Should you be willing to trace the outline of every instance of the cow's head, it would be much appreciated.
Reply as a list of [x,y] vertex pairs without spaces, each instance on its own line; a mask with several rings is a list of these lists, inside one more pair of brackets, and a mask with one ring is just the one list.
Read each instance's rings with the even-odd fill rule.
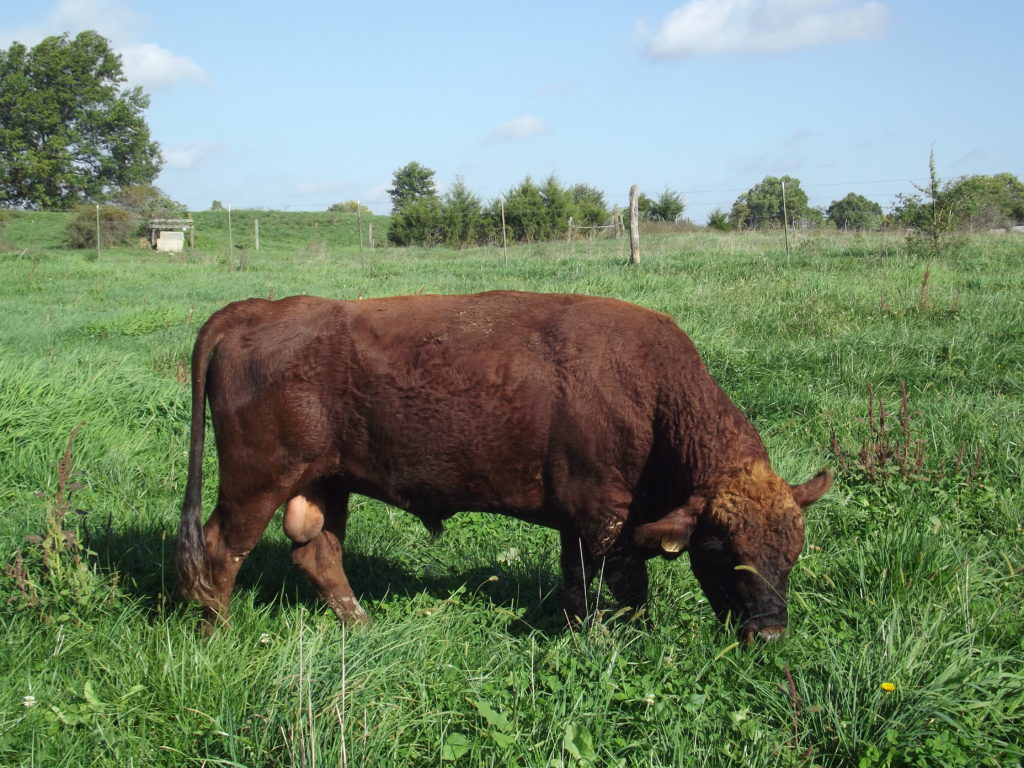
[[686,505],[671,512],[660,520],[638,527],[634,539],[645,549],[658,551],[669,559],[688,549],[693,570],[719,619],[737,623],[745,640],[778,637],[787,624],[786,593],[789,573],[803,548],[804,528],[802,509],[822,496],[832,484],[832,473],[825,470],[803,485],[789,486],[763,462],[757,462],[720,478],[713,485],[690,498]]

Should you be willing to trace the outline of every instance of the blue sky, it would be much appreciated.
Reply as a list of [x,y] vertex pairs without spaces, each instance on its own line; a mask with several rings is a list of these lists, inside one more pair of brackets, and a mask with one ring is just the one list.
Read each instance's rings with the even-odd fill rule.
[[928,153],[934,145],[940,177],[1007,172],[1024,177],[1022,42],[1024,3],[1019,0],[703,0],[482,3],[476,2],[222,2],[122,0],[5,0],[0,19],[0,47],[17,40],[31,46],[47,35],[96,29],[122,54],[127,77],[152,96],[147,120],[168,161],[156,184],[194,210],[206,210],[214,199],[235,207],[322,211],[333,203],[356,198],[378,213],[389,212],[388,188],[395,170],[413,159],[433,169],[441,192],[458,176],[488,202],[529,175],[539,182],[553,172],[565,185],[583,181],[604,190],[608,204],[626,205],[631,183],[653,198],[667,187],[684,194],[688,216],[699,224],[769,174],[797,176],[813,204],[824,206],[852,190],[886,205],[927,177]]

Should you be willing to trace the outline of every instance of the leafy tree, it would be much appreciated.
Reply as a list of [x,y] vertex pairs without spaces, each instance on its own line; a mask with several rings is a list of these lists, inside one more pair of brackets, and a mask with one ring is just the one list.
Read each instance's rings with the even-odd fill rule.
[[544,209],[545,215],[540,239],[547,240],[564,237],[567,232],[569,217],[575,218],[576,210],[570,190],[562,187],[553,173],[547,179],[541,189],[541,194],[544,201]]
[[841,199],[832,202],[827,209],[826,218],[841,229],[877,229],[881,224],[883,211],[879,204],[861,195],[851,192]]
[[898,193],[895,197],[888,219],[891,226],[908,229],[916,228],[922,225],[925,219],[925,207],[920,195],[914,194]]
[[443,242],[444,236],[442,224],[442,203],[435,195],[405,200],[400,212],[393,215],[388,234],[389,241],[396,245],[405,246],[412,245],[435,246]]
[[187,209],[183,204],[173,200],[157,187],[150,185],[134,185],[116,190],[110,197],[109,202],[116,206],[123,208],[137,215],[140,219],[163,218],[184,218],[187,214]]
[[716,209],[709,214],[707,224],[708,227],[719,231],[729,231],[732,227],[728,214],[720,209]]
[[975,230],[1006,227],[1024,223],[1024,184],[1011,173],[1001,173],[993,176],[981,175],[964,176],[950,182],[943,187],[942,195],[949,197],[956,203],[958,218],[964,227]]
[[224,204],[219,200],[213,200],[210,207],[210,211],[220,211],[224,210]]
[[149,183],[158,175],[163,163],[158,144],[152,140],[143,114],[150,100],[140,87],[126,88],[120,57],[112,51],[107,40],[94,31],[85,31],[70,40],[68,34],[48,37],[30,50],[17,41],[0,54],[0,199],[3,206],[66,210],[85,200],[99,200],[118,187]]
[[355,200],[349,200],[344,202],[332,204],[327,210],[330,212],[344,212],[353,213],[370,214],[371,210],[367,206],[362,204]]
[[392,202],[392,213],[400,213],[409,202],[423,198],[437,198],[436,184],[434,180],[435,172],[417,162],[413,161],[395,171],[393,175],[393,187],[387,190]]
[[587,226],[601,226],[607,223],[609,216],[605,201],[603,192],[585,183],[580,183],[570,187],[569,193],[576,210],[574,215],[580,225]]
[[393,175],[393,187],[387,191],[392,201],[392,222],[388,232],[388,240],[397,245],[435,245],[443,240],[441,221],[441,202],[437,195],[433,170],[413,161],[395,171]]
[[782,227],[784,222],[783,185],[785,185],[785,212],[791,225],[803,223],[814,223],[820,219],[820,214],[809,207],[807,195],[800,186],[799,180],[788,175],[780,177],[768,176],[734,201],[729,219],[736,228]]
[[531,242],[543,239],[546,228],[545,200],[541,190],[529,175],[519,185],[505,195],[505,221],[513,239],[524,242]]
[[443,199],[441,206],[441,224],[446,244],[453,247],[462,247],[479,242],[484,239],[487,229],[487,223],[484,217],[480,198],[470,191],[461,177],[457,177]]
[[648,204],[648,216],[650,220],[669,223],[674,223],[680,218],[684,210],[685,206],[682,196],[678,193],[666,187],[657,200]]
[[927,186],[913,184],[919,194],[897,195],[892,216],[894,222],[909,229],[907,240],[910,251],[929,258],[941,255],[959,245],[959,239],[951,236],[960,226],[961,201],[962,191],[951,189],[949,184],[942,186],[936,171],[935,154],[932,148],[929,159],[929,182]]

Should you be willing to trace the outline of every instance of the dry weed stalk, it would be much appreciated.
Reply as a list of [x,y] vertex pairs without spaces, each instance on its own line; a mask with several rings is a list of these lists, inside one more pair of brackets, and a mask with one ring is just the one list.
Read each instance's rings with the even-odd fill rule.
[[963,474],[966,482],[973,480],[981,468],[982,450],[980,446],[973,452],[973,460],[969,460],[968,446],[962,442],[957,457],[950,466],[928,467],[928,441],[915,435],[912,428],[912,416],[906,384],[901,381],[900,405],[897,412],[888,411],[881,395],[876,396],[873,384],[869,382],[867,386],[868,392],[867,417],[861,420],[867,427],[867,436],[863,439],[855,459],[844,449],[834,431],[831,438],[833,454],[844,474],[861,472],[874,483],[884,482],[891,478],[898,478],[905,482],[915,479],[935,480]]

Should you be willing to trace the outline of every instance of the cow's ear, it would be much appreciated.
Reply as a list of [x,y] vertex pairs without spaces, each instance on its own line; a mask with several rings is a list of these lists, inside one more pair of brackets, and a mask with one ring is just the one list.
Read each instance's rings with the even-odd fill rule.
[[797,504],[802,508],[816,501],[828,491],[832,484],[834,479],[833,473],[828,470],[823,470],[810,480],[800,485],[790,486],[793,497]]
[[643,548],[659,552],[666,557],[675,557],[689,546],[690,538],[705,505],[704,497],[693,495],[683,507],[674,509],[657,521],[640,526],[634,532],[634,541]]

